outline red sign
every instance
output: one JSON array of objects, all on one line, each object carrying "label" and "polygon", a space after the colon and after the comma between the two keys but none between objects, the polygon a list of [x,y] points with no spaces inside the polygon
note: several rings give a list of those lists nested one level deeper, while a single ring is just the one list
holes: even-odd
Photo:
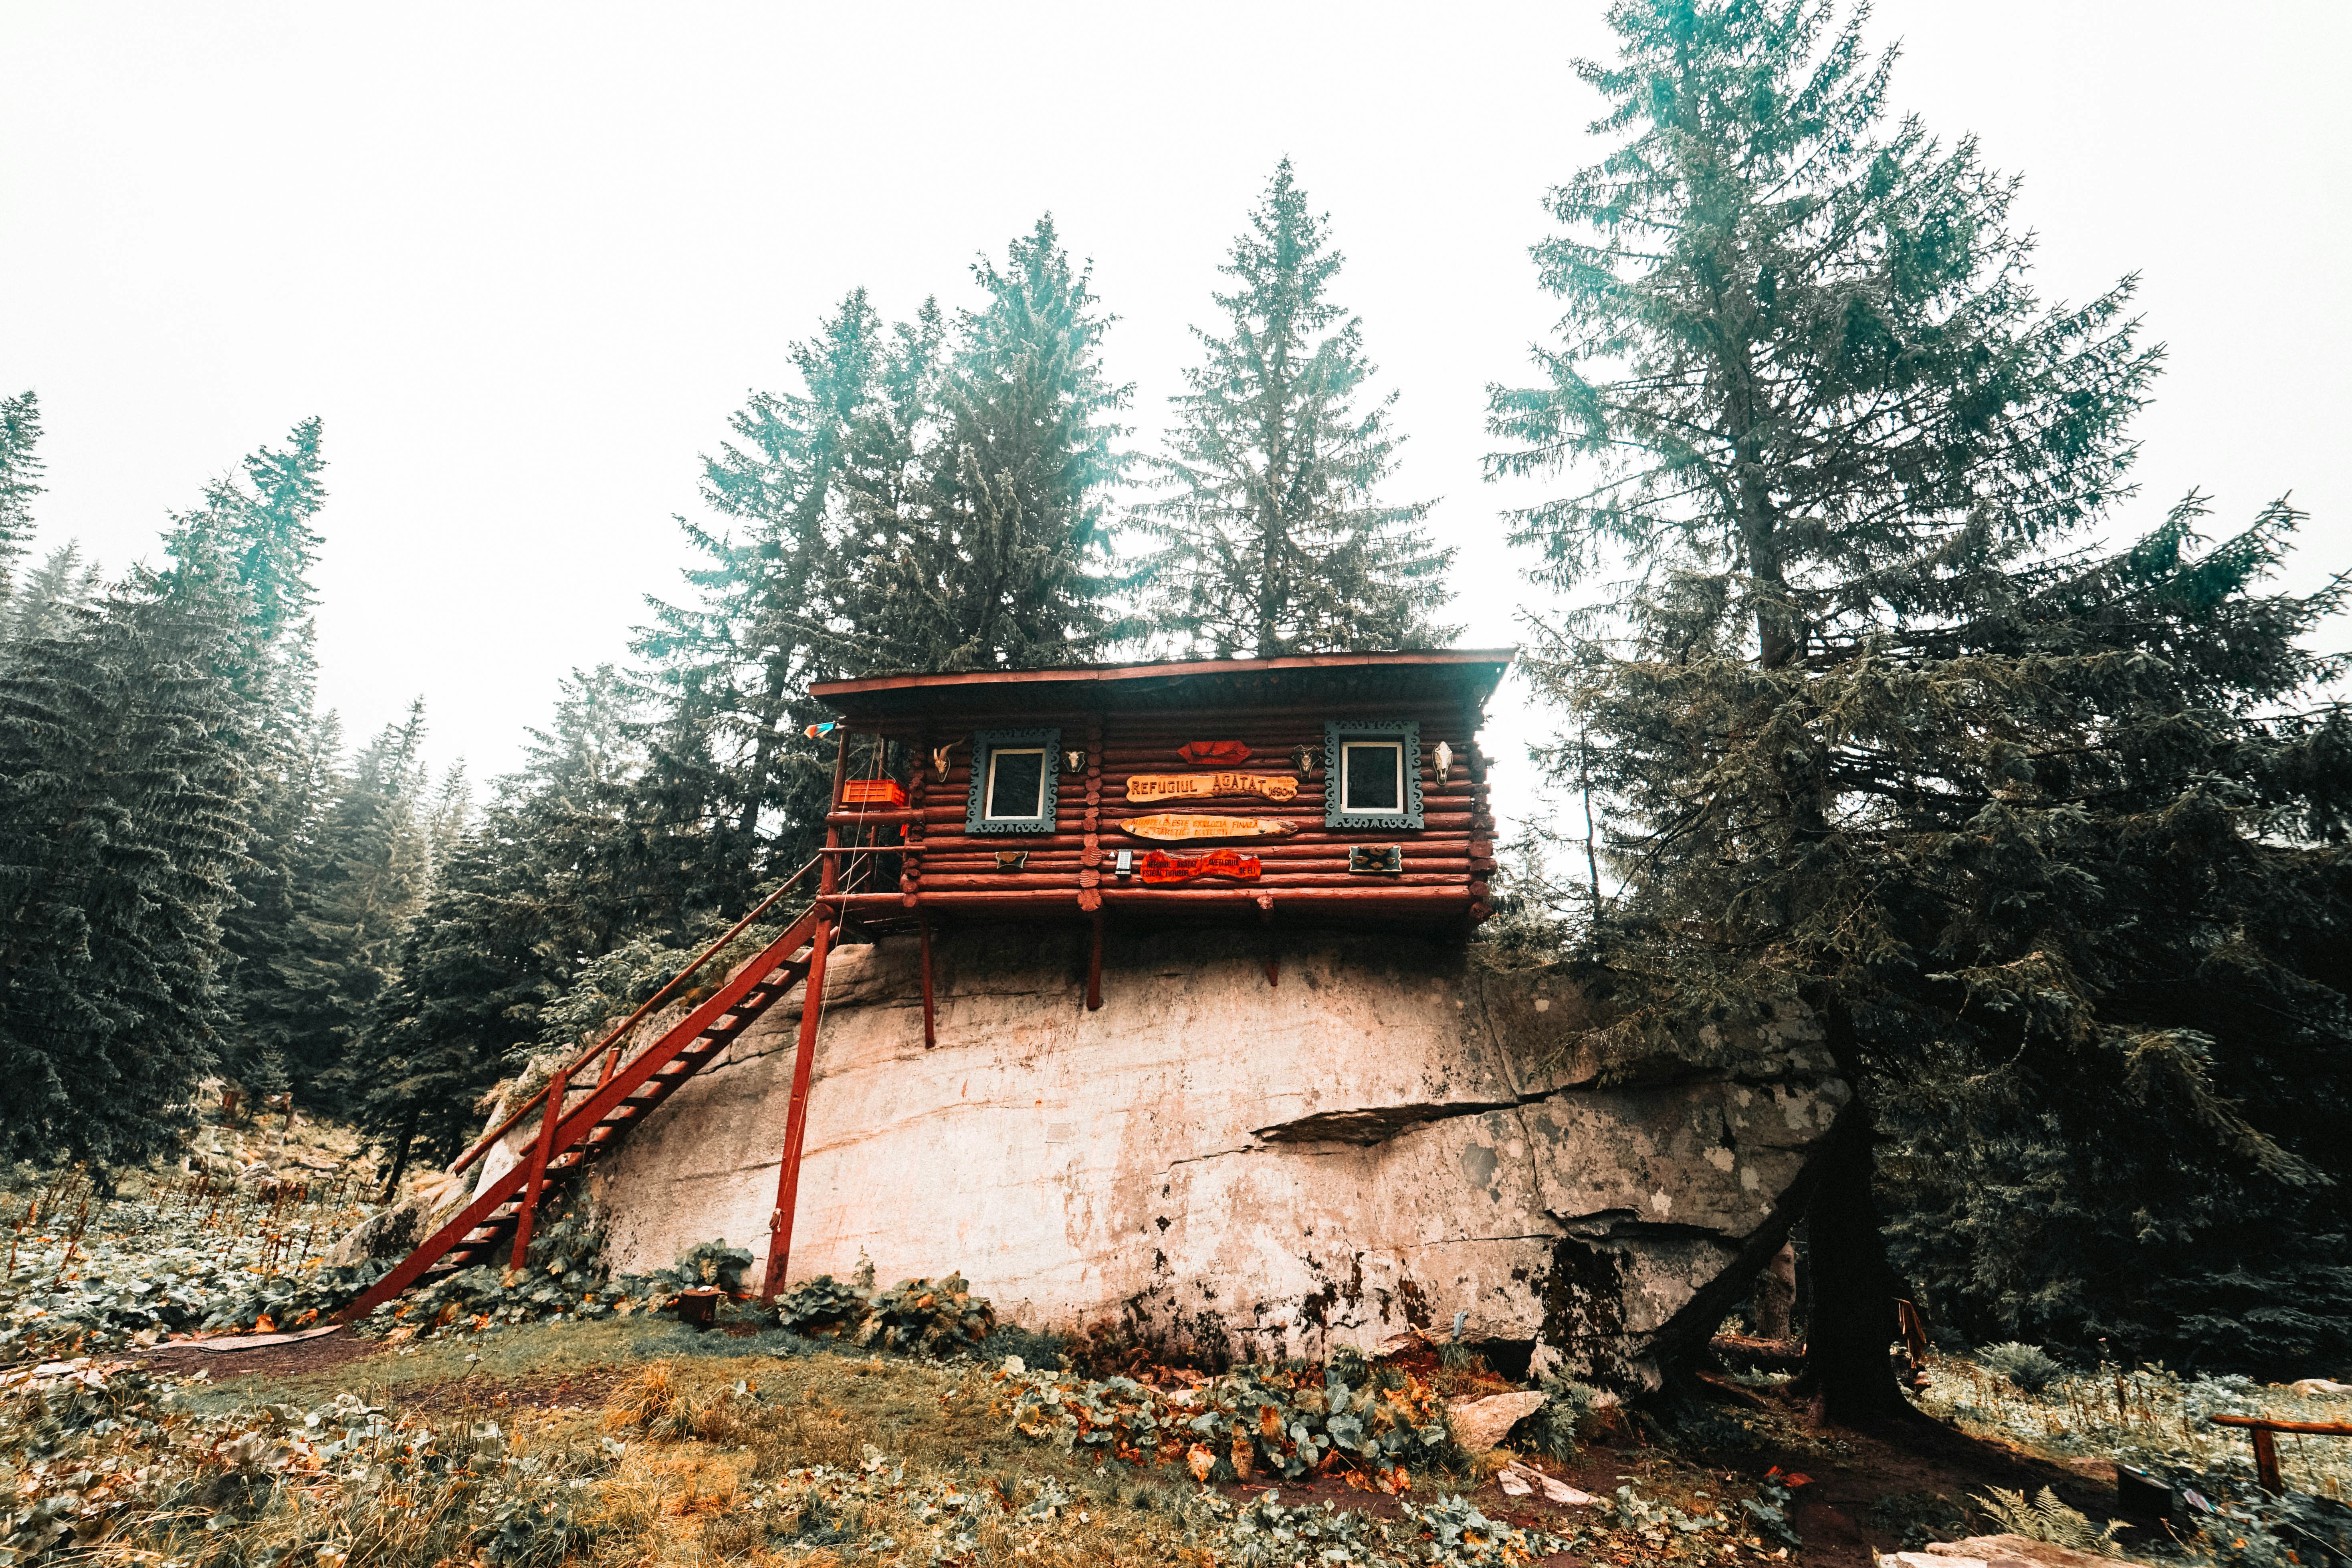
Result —
[{"label": "red sign", "polygon": [[1174,856],[1160,850],[1146,851],[1140,861],[1138,875],[1144,883],[1162,884],[1186,882],[1204,876],[1255,880],[1262,875],[1260,858],[1223,847],[1196,856]]},{"label": "red sign", "polygon": [[1237,741],[1191,742],[1178,749],[1177,755],[1185,762],[1195,764],[1213,763],[1229,765],[1246,762],[1252,753],[1247,744]]}]

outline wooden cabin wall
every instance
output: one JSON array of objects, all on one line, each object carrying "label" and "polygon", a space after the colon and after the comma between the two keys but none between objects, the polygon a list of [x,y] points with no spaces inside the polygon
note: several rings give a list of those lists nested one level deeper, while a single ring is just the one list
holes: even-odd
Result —
[{"label": "wooden cabin wall", "polygon": [[[1151,908],[1311,915],[1483,919],[1493,861],[1483,762],[1474,752],[1475,708],[1439,702],[1263,710],[1085,711],[1013,710],[919,723],[861,723],[851,714],[852,728],[900,739],[923,763],[910,786],[910,823],[899,891],[920,907]],[[1401,721],[1420,726],[1423,829],[1335,829],[1325,826],[1325,770],[1318,769],[1287,802],[1244,795],[1129,803],[1124,786],[1133,774],[1208,772],[1176,755],[1187,742],[1240,741],[1252,749],[1249,761],[1219,769],[1297,775],[1290,754],[1299,745],[1323,750],[1326,722]],[[1060,774],[1054,835],[971,835],[965,833],[974,731],[1059,726],[1062,750],[1085,749],[1087,772]],[[1117,830],[1122,818],[1167,812],[1273,817],[1297,822],[1298,832],[1285,838],[1231,842],[1223,846],[1261,860],[1259,879],[1151,886],[1113,873],[1118,849],[1197,855],[1209,845],[1147,840]],[[1349,846],[1398,844],[1405,869],[1400,874],[1353,874],[1347,868]],[[1433,773],[1433,749],[1442,741],[1452,749],[1451,767],[1442,780]],[[945,781],[928,765],[932,748],[953,743]],[[1027,854],[1019,870],[999,869],[1002,851]]]}]

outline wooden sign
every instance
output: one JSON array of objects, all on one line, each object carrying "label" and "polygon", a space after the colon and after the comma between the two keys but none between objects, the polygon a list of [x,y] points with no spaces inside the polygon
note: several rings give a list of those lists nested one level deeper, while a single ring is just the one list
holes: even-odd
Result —
[{"label": "wooden sign", "polygon": [[1180,883],[1208,876],[1243,880],[1259,879],[1262,870],[1260,858],[1221,847],[1197,856],[1176,856],[1157,850],[1148,851],[1141,859],[1139,874],[1141,881],[1151,884]]},{"label": "wooden sign", "polygon": [[1296,823],[1273,818],[1162,813],[1126,819],[1113,824],[1120,830],[1134,837],[1160,840],[1242,839],[1287,837],[1298,831]]},{"label": "wooden sign", "polygon": [[1276,801],[1287,801],[1297,795],[1298,781],[1289,775],[1220,772],[1191,774],[1136,774],[1126,782],[1126,798],[1136,802],[1227,795],[1255,795]]},{"label": "wooden sign", "polygon": [[1356,845],[1349,847],[1348,870],[1355,874],[1401,874],[1403,869],[1401,847],[1396,845]]},{"label": "wooden sign", "polygon": [[1185,763],[1196,764],[1213,763],[1236,764],[1247,761],[1253,753],[1247,745],[1237,741],[1191,742],[1178,749],[1177,755]]}]

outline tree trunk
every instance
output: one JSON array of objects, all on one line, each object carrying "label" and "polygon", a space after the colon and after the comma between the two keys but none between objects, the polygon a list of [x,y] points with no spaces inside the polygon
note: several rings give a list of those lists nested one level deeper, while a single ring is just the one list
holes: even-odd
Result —
[{"label": "tree trunk", "polygon": [[393,1148],[394,1161],[380,1202],[388,1204],[394,1196],[409,1159],[420,1112],[417,1108],[412,1107]]},{"label": "tree trunk", "polygon": [[1811,1401],[1817,1420],[1845,1426],[1916,1415],[1895,1382],[1889,1350],[1898,1328],[1894,1306],[1900,1284],[1885,1257],[1871,1191],[1874,1163],[1871,1116],[1859,1097],[1845,1108],[1830,1134],[1824,1171],[1806,1213],[1809,1245],[1809,1319],[1804,1369],[1789,1391]]},{"label": "tree trunk", "polygon": [[1768,1340],[1785,1340],[1790,1338],[1795,1289],[1795,1249],[1792,1242],[1783,1244],[1758,1278],[1756,1300],[1758,1337]]}]

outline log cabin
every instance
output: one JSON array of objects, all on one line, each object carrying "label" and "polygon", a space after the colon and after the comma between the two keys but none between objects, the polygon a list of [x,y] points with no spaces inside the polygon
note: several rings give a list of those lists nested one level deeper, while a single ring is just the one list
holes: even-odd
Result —
[{"label": "log cabin", "polygon": [[1286,658],[873,676],[816,684],[812,695],[837,712],[843,760],[827,853],[846,858],[894,842],[902,852],[854,885],[831,889],[847,915],[872,925],[900,917],[1123,920],[1396,924],[1465,933],[1488,914],[1494,825],[1476,733],[1511,649],[1324,653]]},{"label": "log cabin", "polygon": [[468,1267],[522,1267],[540,1205],[583,1194],[609,1223],[605,1258],[619,1270],[653,1268],[715,1235],[753,1250],[761,1296],[871,1264],[892,1279],[961,1270],[1012,1320],[1055,1332],[1115,1331],[1207,1363],[1374,1348],[1398,1331],[1460,1325],[1502,1367],[1564,1366],[1618,1387],[1654,1386],[1664,1353],[1705,1336],[1793,1222],[1804,1166],[1845,1097],[1807,1018],[1777,1019],[1743,1040],[1739,1060],[1660,1058],[1612,1077],[1582,1043],[1603,1013],[1555,967],[1490,963],[1469,940],[1488,911],[1493,827],[1477,731],[1509,651],[1448,650],[860,677],[817,686],[836,749],[824,853],[786,883],[631,1017],[556,1064],[547,1086],[503,1106],[456,1168],[474,1184],[460,1207],[419,1212],[401,1233],[433,1233],[343,1316],[365,1315],[413,1284]]}]

